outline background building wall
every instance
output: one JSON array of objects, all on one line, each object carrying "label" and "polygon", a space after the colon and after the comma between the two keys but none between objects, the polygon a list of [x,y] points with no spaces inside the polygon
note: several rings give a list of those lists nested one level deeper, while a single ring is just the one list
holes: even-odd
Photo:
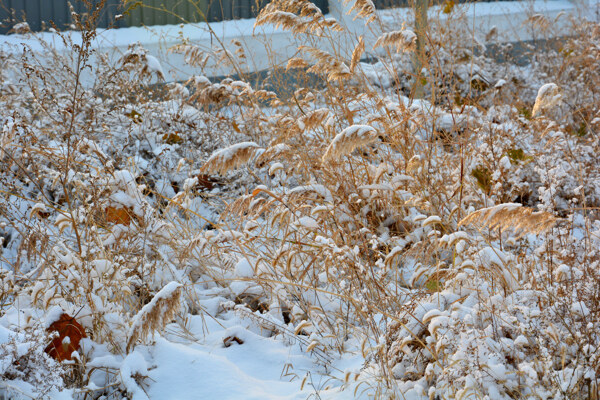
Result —
[{"label": "background building wall", "polygon": [[[116,27],[127,27],[149,25],[160,25],[201,22],[214,22],[230,20],[254,18],[262,7],[267,4],[270,0],[193,0],[143,0],[143,6],[141,1],[128,1],[124,6],[122,0],[107,0],[97,26],[101,28]],[[52,26],[51,20],[59,30],[67,30],[72,22],[68,5],[70,1],[77,13],[85,12],[87,8],[82,0],[0,0],[0,21],[4,22],[0,28],[0,34],[8,33],[12,26],[16,23],[26,20],[33,31],[40,31],[45,30]],[[329,12],[328,0],[312,0],[325,13]],[[93,0],[92,4],[99,4],[100,0]],[[121,19],[116,19],[116,15],[123,15]]]}]

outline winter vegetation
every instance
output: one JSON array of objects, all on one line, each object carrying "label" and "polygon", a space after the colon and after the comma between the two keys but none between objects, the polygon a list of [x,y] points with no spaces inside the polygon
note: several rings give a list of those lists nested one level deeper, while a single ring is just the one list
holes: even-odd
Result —
[{"label": "winter vegetation", "polygon": [[[573,20],[569,37],[534,43],[527,66],[511,62],[512,45],[497,41],[492,27],[485,43],[494,45],[494,57],[472,33],[452,0],[439,9],[445,19],[431,19],[425,32],[414,32],[410,20],[384,25],[370,0],[347,0],[367,32],[385,28],[373,49],[357,36],[351,59],[311,46],[314,38],[327,38],[345,28],[306,0],[275,0],[262,10],[255,22],[291,31],[304,45],[285,67],[274,67],[259,85],[243,73],[220,79],[203,76],[207,61],[229,64],[235,73],[248,56],[241,45],[215,42],[214,51],[205,51],[184,40],[175,49],[198,71],[185,82],[165,83],[166,70],[142,46],[134,45],[115,63],[91,49],[99,10],[74,16],[80,43],[57,31],[54,35],[72,50],[66,55],[51,52],[43,63],[31,48],[0,56],[0,395],[12,399],[356,399],[599,399],[600,387],[600,24],[582,19]],[[527,22],[539,38],[549,37],[556,21],[534,14]],[[82,74],[92,74],[93,86],[81,85]],[[35,36],[19,23],[19,34]]]}]

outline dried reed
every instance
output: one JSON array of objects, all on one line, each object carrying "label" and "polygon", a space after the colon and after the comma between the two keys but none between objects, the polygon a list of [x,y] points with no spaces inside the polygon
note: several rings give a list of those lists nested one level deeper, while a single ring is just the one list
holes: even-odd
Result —
[{"label": "dried reed", "polygon": [[268,148],[262,153],[258,156],[255,162],[255,165],[260,168],[265,166],[269,162],[282,155],[289,153],[291,149],[289,145],[281,143]]},{"label": "dried reed", "polygon": [[304,131],[312,129],[322,123],[328,118],[330,114],[330,110],[326,108],[322,108],[315,110],[305,113],[307,114],[298,119],[297,124],[301,131]]},{"label": "dried reed", "polygon": [[402,52],[413,51],[416,49],[416,44],[417,36],[413,31],[405,29],[400,31],[394,31],[385,33],[379,37],[373,46],[374,49],[379,47],[388,46],[392,46],[396,47],[397,52],[404,51]]},{"label": "dried reed", "polygon": [[360,61],[361,57],[365,50],[365,43],[363,37],[364,36],[360,36],[359,41],[352,53],[350,68],[351,71],[353,72]]},{"label": "dried reed", "polygon": [[539,89],[534,106],[532,112],[532,116],[536,116],[543,110],[548,109],[554,106],[561,100],[562,96],[559,89],[557,85],[553,83],[549,83],[544,85]]},{"label": "dried reed", "polygon": [[146,337],[151,332],[163,329],[165,325],[169,323],[176,314],[179,308],[182,291],[182,285],[176,282],[171,282],[165,286],[153,297],[151,301],[142,308],[135,316],[128,335],[126,351],[129,353],[137,341]]},{"label": "dried reed", "polygon": [[250,160],[260,148],[255,142],[242,142],[218,151],[212,154],[200,170],[201,173],[209,174],[214,173],[221,175],[225,175],[230,170],[237,168]]},{"label": "dried reed", "polygon": [[372,127],[365,125],[354,125],[345,129],[335,137],[326,150],[322,158],[323,163],[339,158],[350,153],[358,147],[372,143],[378,138],[378,132]]},{"label": "dried reed", "polygon": [[[367,24],[377,19],[376,9],[374,3],[370,0],[355,0],[352,6],[349,11],[349,13],[356,12],[356,15],[354,19],[359,18],[357,17],[365,18]],[[344,0],[344,4],[348,4],[351,0]]]},{"label": "dried reed", "polygon": [[551,229],[558,219],[548,212],[535,212],[530,208],[524,207],[518,203],[506,203],[478,210],[470,214],[460,221],[458,225],[461,226],[468,224],[479,224],[485,227],[492,229],[496,228],[513,229],[518,236],[529,233],[538,234]]}]

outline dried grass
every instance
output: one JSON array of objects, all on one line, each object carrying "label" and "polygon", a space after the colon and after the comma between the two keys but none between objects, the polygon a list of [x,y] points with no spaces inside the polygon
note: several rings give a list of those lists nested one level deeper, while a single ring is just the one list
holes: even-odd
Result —
[{"label": "dried grass", "polygon": [[373,46],[374,49],[385,46],[391,46],[395,47],[397,52],[404,51],[402,52],[413,51],[417,48],[416,47],[417,35],[411,30],[405,29],[400,31],[394,31],[385,33],[379,37]]},{"label": "dried grass", "polygon": [[269,24],[271,24],[278,28],[281,28],[289,30],[296,34],[300,33],[305,31],[305,27],[300,18],[300,17],[293,13],[279,10],[273,10],[273,11],[260,14],[256,19],[255,26],[259,26]]},{"label": "dried grass", "polygon": [[365,44],[363,36],[360,36],[358,44],[357,44],[352,53],[350,67],[350,69],[353,73],[360,61],[361,57],[365,50]]},{"label": "dried grass", "polygon": [[495,206],[481,209],[470,214],[460,221],[458,226],[470,224],[477,224],[492,229],[498,228],[503,229],[513,229],[517,235],[530,234],[538,234],[546,231],[552,228],[557,222],[557,218],[547,212],[534,212],[531,208],[525,207],[517,203],[506,203]]},{"label": "dried grass", "polygon": [[[155,293],[167,254],[177,257],[172,266],[195,283],[202,280],[226,289],[239,257],[256,260],[256,275],[247,281],[264,288],[266,314],[253,313],[240,304],[235,309],[251,314],[256,326],[299,339],[308,351],[326,356],[347,351],[348,339],[385,337],[378,315],[419,328],[362,350],[364,358],[379,364],[378,375],[369,377],[367,384],[383,386],[382,399],[399,380],[389,371],[402,356],[414,375],[407,378],[425,384],[432,396],[444,397],[444,373],[435,366],[440,365],[460,378],[472,373],[456,369],[443,348],[461,345],[456,336],[438,340],[467,319],[450,317],[455,310],[472,307],[463,299],[495,299],[489,315],[471,313],[479,322],[496,316],[505,294],[514,292],[515,278],[525,287],[530,275],[542,287],[548,277],[559,276],[561,294],[574,284],[575,271],[582,263],[591,265],[585,278],[594,286],[593,263],[577,259],[593,253],[595,243],[586,236],[586,250],[570,255],[570,241],[556,240],[561,227],[542,239],[553,248],[541,256],[518,242],[499,246],[473,230],[457,232],[456,217],[490,202],[501,203],[515,197],[508,187],[536,175],[529,167],[543,168],[539,148],[527,149],[530,121],[521,120],[510,133],[489,134],[476,122],[477,139],[462,133],[450,139],[460,142],[460,155],[454,147],[423,139],[433,119],[439,110],[456,122],[470,106],[495,126],[515,120],[476,98],[458,99],[466,105],[459,112],[453,100],[466,94],[447,82],[445,73],[460,65],[434,66],[432,61],[423,61],[432,85],[439,83],[445,92],[431,100],[431,112],[399,97],[408,95],[400,76],[408,71],[397,61],[410,59],[410,55],[393,55],[385,71],[400,83],[391,90],[375,90],[358,64],[366,49],[360,37],[348,65],[339,55],[303,48],[318,61],[310,70],[339,81],[321,88],[298,88],[290,100],[231,79],[215,84],[203,76],[193,77],[177,96],[183,106],[205,104],[202,118],[207,128],[182,130],[185,111],[160,126],[172,131],[158,133],[157,142],[172,137],[184,139],[171,150],[192,164],[205,151],[247,139],[270,144],[264,152],[255,142],[239,143],[214,153],[199,171],[190,169],[189,183],[171,182],[178,195],[168,203],[187,215],[181,220],[157,201],[147,208],[158,216],[155,222],[171,221],[174,235],[158,237],[152,228],[138,232],[138,225],[94,224],[86,207],[105,213],[107,221],[116,224],[128,221],[125,208],[107,209],[103,200],[113,194],[102,187],[89,196],[82,184],[62,188],[72,199],[60,200],[65,211],[56,219],[57,228],[50,226],[59,212],[44,199],[31,209],[27,243],[17,254],[33,254],[42,266],[36,273],[5,278],[17,291],[26,292],[25,280],[34,280],[33,301],[47,308],[55,303],[85,304],[90,297],[93,340],[112,343],[114,352],[129,351],[152,332],[162,330],[175,315],[183,287],[175,285]],[[537,213],[519,204],[502,204],[467,215],[460,223],[515,230],[520,234],[546,232],[557,220],[551,213]],[[310,1],[274,1],[262,21],[272,21],[297,33],[321,35],[333,22],[323,19]],[[196,228],[207,221],[187,209],[192,202],[225,202],[256,183],[262,186],[230,203],[209,231]],[[139,102],[131,103],[132,136],[156,133],[155,115],[165,119],[157,102],[146,108]],[[89,186],[102,185],[104,163],[122,156],[121,148],[107,156],[75,147],[72,166],[79,178],[87,173],[81,166],[98,158],[98,175]],[[254,160],[258,170],[236,172],[235,183],[209,194],[196,190],[213,173],[223,175]],[[415,48],[411,30],[402,30],[381,36],[374,47],[392,46],[399,52]],[[475,162],[484,165],[495,188],[485,193],[465,179]],[[193,46],[184,45],[172,50],[183,52],[191,63],[202,66],[209,56]],[[87,253],[62,249],[74,241],[74,229],[80,229]],[[117,308],[121,324],[111,333],[108,328],[118,324],[102,322],[107,309]],[[592,178],[581,180],[582,189],[575,192],[581,205],[588,199]],[[335,162],[359,148],[376,142],[380,132],[386,141],[345,159],[343,164]],[[431,301],[439,310],[411,319],[420,306]],[[549,101],[542,98],[534,113],[552,107],[556,92],[549,90]],[[225,136],[190,142],[204,132],[226,132]],[[288,61],[288,68],[309,68],[307,60],[296,58]],[[470,359],[458,360],[479,375],[486,372]],[[545,254],[549,254],[548,275],[534,273],[544,261]],[[569,310],[574,296],[559,295],[562,309]],[[364,10],[368,17],[371,2],[355,2],[353,10]],[[125,321],[142,306],[129,333]],[[20,134],[10,129],[7,138],[13,148]],[[428,55],[448,49],[439,50],[432,34]],[[177,175],[185,177],[187,166],[180,162]],[[483,333],[490,342],[498,332],[491,329]],[[55,176],[41,176],[57,185],[61,170]],[[83,124],[70,131],[75,135],[86,128]],[[556,80],[567,94],[571,89],[562,81]],[[12,294],[0,293],[0,299],[10,301]],[[65,165],[55,154],[51,164]],[[468,335],[482,330],[468,325]],[[487,143],[492,155],[482,149],[480,142]],[[140,198],[157,189],[148,186]],[[40,163],[30,162],[33,175]],[[445,97],[451,98],[452,107],[446,108]],[[465,80],[469,96],[475,91]],[[594,173],[593,163],[582,169]],[[446,305],[449,293],[457,299]],[[280,167],[286,172],[269,176]],[[558,259],[568,265],[555,268]],[[282,316],[290,321],[272,323]],[[234,43],[242,57],[241,43]],[[232,55],[222,50],[220,58]],[[523,200],[535,205],[538,199]],[[10,221],[17,219],[3,211]],[[140,57],[129,62],[142,63]]]},{"label": "dried grass", "polygon": [[305,34],[311,34],[317,36],[322,36],[325,32],[326,28],[332,31],[343,31],[342,27],[335,19],[325,19],[320,9],[314,4],[307,0],[286,0],[282,1],[273,1],[263,8],[256,19],[255,26],[260,26],[270,24],[276,27],[291,31],[294,35]]},{"label": "dried grass", "polygon": [[[364,18],[367,24],[377,19],[377,15],[376,10],[374,3],[370,0],[354,0],[354,4],[350,7],[349,13],[356,12],[356,16],[353,18],[355,19],[359,17]],[[344,5],[349,3],[353,0],[344,0]]]},{"label": "dried grass", "polygon": [[188,44],[177,44],[170,48],[169,51],[170,52],[184,55],[184,61],[189,65],[198,67],[203,70],[210,58],[210,54],[196,46]]},{"label": "dried grass", "polygon": [[305,115],[298,119],[297,124],[301,131],[307,131],[312,129],[321,124],[329,117],[331,113],[329,109],[325,108],[322,108],[308,112]]},{"label": "dried grass", "polygon": [[341,158],[343,156],[349,154],[357,148],[374,142],[378,139],[378,132],[372,127],[365,125],[354,125],[345,129],[335,137],[326,150],[322,158],[323,163]]},{"label": "dried grass", "polygon": [[153,297],[151,301],[142,308],[136,315],[133,323],[130,329],[128,336],[126,349],[128,353],[135,345],[137,341],[145,339],[149,333],[162,330],[166,325],[172,321],[179,309],[183,286],[176,282],[170,282]]},{"label": "dried grass", "polygon": [[260,168],[265,166],[268,162],[272,161],[277,158],[289,153],[291,151],[291,147],[289,145],[282,143],[273,146],[268,148],[262,153],[258,156],[255,162],[255,165]]},{"label": "dried grass", "polygon": [[534,117],[544,110],[549,109],[557,104],[561,100],[562,96],[559,87],[553,83],[549,83],[544,85],[539,89],[532,112],[532,116]]},{"label": "dried grass", "polygon": [[261,148],[255,142],[242,142],[220,150],[211,155],[200,170],[201,173],[208,174],[215,174],[224,175],[231,170],[239,167],[248,162],[256,153]]},{"label": "dried grass", "polygon": [[348,65],[337,57],[325,51],[313,47],[305,46],[300,46],[299,49],[304,52],[308,53],[315,59],[316,63],[306,71],[309,73],[326,74],[328,81],[341,80],[348,79],[352,74]]},{"label": "dried grass", "polygon": [[286,67],[286,71],[288,71],[291,69],[303,69],[308,68],[310,64],[306,61],[304,59],[297,57],[296,57],[289,59]]}]

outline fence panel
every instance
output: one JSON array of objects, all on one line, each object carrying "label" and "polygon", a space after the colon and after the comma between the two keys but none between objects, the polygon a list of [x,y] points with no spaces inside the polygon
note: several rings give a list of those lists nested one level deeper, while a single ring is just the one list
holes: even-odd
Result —
[{"label": "fence panel", "polygon": [[[68,29],[72,21],[69,9],[69,0],[0,0],[0,34],[6,34],[12,27],[16,23],[26,20],[33,31],[40,31],[52,27],[51,22],[60,30]],[[120,21],[115,21],[114,17],[122,12],[121,0],[107,0],[100,14],[98,22],[98,27],[105,28],[111,26],[124,26],[124,22]],[[84,3],[79,0],[70,1],[76,12],[83,13],[88,11]],[[101,0],[94,0],[91,4],[97,4]]]},{"label": "fence panel", "polygon": [[[197,23],[202,22],[214,22],[239,19],[255,18],[261,8],[265,6],[271,0],[193,0],[179,0],[168,2],[161,0],[144,0],[143,4],[129,11],[130,15],[127,19],[127,26],[175,24],[185,22]],[[329,12],[328,0],[312,0],[325,13]]]},{"label": "fence panel", "polygon": [[[408,7],[414,5],[414,0],[374,0],[374,3],[377,9],[395,8],[404,7]],[[454,0],[455,3],[465,3],[478,1],[479,2],[493,2],[498,0]],[[435,5],[444,3],[445,0],[429,0],[430,5]]]},{"label": "fence panel", "polygon": [[[155,25],[176,24],[183,22],[211,22],[256,17],[260,9],[266,5],[270,0],[143,0],[143,5],[135,6],[133,2],[123,5],[123,0],[107,0],[98,22],[98,27]],[[40,31],[51,27],[51,20],[59,30],[68,29],[72,22],[68,6],[69,0],[0,0],[0,34],[6,34],[15,23],[26,20],[33,31]],[[88,11],[82,0],[71,0],[74,8],[79,13]],[[325,13],[329,12],[328,0],[312,0]],[[115,22],[115,16],[126,12],[126,18]],[[378,2],[394,3],[398,0],[378,0]],[[93,0],[92,3],[97,3],[101,0]]]}]

